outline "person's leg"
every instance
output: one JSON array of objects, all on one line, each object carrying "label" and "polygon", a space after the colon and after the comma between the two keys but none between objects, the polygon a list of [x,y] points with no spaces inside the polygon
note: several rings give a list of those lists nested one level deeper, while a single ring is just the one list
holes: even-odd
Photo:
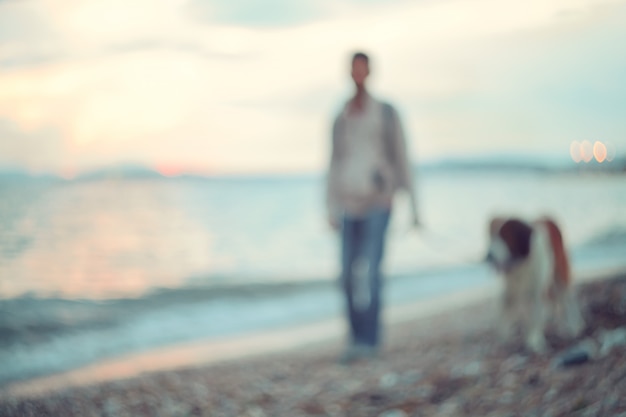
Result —
[{"label": "person's leg", "polygon": [[368,264],[367,275],[369,291],[369,305],[365,308],[361,314],[361,318],[364,325],[364,341],[366,345],[375,348],[378,346],[380,339],[380,322],[382,279],[381,269],[384,253],[386,234],[390,217],[390,209],[377,209],[371,211],[368,215],[366,221],[366,239],[365,254]]},{"label": "person's leg", "polygon": [[365,220],[357,218],[344,217],[342,222],[341,235],[341,249],[342,253],[341,274],[341,286],[344,293],[346,313],[350,330],[351,344],[358,344],[363,342],[363,321],[359,314],[355,301],[354,293],[356,276],[355,275],[355,266],[361,254],[362,250],[365,231]]}]

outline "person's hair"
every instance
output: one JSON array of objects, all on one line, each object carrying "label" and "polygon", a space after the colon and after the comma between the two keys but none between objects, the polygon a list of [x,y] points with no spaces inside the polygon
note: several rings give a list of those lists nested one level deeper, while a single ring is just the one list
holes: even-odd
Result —
[{"label": "person's hair", "polygon": [[353,65],[356,60],[360,59],[364,60],[369,66],[369,56],[365,53],[360,51],[356,51],[358,52],[353,53],[351,62]]}]

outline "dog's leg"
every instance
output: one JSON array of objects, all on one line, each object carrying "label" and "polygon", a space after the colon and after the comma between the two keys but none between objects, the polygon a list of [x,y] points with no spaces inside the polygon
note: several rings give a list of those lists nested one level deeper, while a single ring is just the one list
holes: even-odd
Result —
[{"label": "dog's leg", "polygon": [[531,251],[529,268],[527,271],[528,285],[526,292],[529,310],[528,311],[527,331],[525,340],[527,348],[536,353],[544,353],[547,349],[547,343],[545,339],[545,332],[548,319],[549,308],[547,299],[555,268],[554,249],[551,241],[550,232],[543,223],[538,223],[534,229],[531,238]]},{"label": "dog's leg", "polygon": [[500,304],[497,330],[501,342],[505,343],[511,340],[514,334],[515,324],[515,302],[514,298],[508,289],[506,289],[501,299]]},{"label": "dog's leg", "polygon": [[535,353],[544,353],[547,349],[547,345],[544,334],[547,321],[547,315],[546,304],[543,293],[539,288],[533,292],[531,303],[529,306],[531,311],[527,328],[526,338],[525,342],[528,349]]}]

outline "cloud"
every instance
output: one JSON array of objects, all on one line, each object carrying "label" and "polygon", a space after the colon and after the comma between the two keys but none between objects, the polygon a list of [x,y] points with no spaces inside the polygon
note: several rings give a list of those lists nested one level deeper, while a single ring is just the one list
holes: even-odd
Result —
[{"label": "cloud", "polygon": [[209,24],[222,24],[263,28],[272,28],[284,26],[292,26],[309,23],[340,14],[350,14],[360,9],[378,5],[388,6],[393,4],[406,2],[406,0],[303,0],[299,1],[283,0],[240,0],[236,1],[226,0],[211,1],[205,0],[192,0],[184,6],[191,16],[197,21]]},{"label": "cloud", "polygon": [[243,61],[253,59],[257,56],[253,54],[236,54],[210,50],[197,43],[189,42],[179,42],[155,39],[147,39],[139,41],[112,45],[106,48],[101,55],[104,56],[116,54],[130,54],[138,52],[151,51],[158,51],[156,50],[166,51],[179,52],[212,60],[230,60]]},{"label": "cloud", "polygon": [[17,130],[30,135],[51,129],[63,138],[65,157],[48,157],[48,164],[85,165],[123,159],[202,165],[221,170],[316,169],[325,163],[329,117],[351,89],[347,79],[347,57],[352,48],[362,48],[373,54],[373,91],[399,105],[419,156],[431,156],[459,149],[466,152],[523,146],[542,151],[555,151],[577,131],[621,135],[618,112],[623,106],[623,54],[612,50],[626,34],[620,22],[626,15],[625,2],[580,0],[529,1],[463,0],[436,2],[375,1],[365,5],[353,1],[288,3],[273,0],[269,9],[279,16],[251,22],[241,10],[227,2],[203,3],[174,0],[160,1],[33,0],[25,2],[0,3],[0,16],[7,21],[23,22],[0,31],[0,115],[11,121]]},{"label": "cloud", "polygon": [[591,138],[609,140],[617,143],[626,152],[626,125],[619,122],[620,115],[626,113],[626,81],[621,74],[626,73],[626,58],[614,49],[621,39],[626,39],[626,30],[622,23],[626,15],[626,6],[615,8],[597,9],[582,19],[578,16],[554,26],[527,33],[518,33],[495,39],[482,46],[468,66],[476,76],[475,87],[449,96],[416,99],[412,109],[421,113],[421,138],[437,137],[442,147],[470,152],[483,151],[496,148],[565,154],[568,145],[571,141]]},{"label": "cloud", "polygon": [[62,160],[65,156],[65,145],[61,134],[55,127],[51,126],[42,127],[38,129],[26,132],[18,128],[12,121],[0,118],[0,166],[5,165],[11,166],[15,165],[24,167],[35,170],[39,169],[43,166],[48,166],[50,160]]},{"label": "cloud", "polygon": [[296,2],[289,0],[272,0],[258,1],[254,0],[226,1],[217,1],[195,0],[188,7],[196,18],[206,21],[249,26],[270,27],[280,25],[291,25],[311,21],[321,16],[321,10],[311,1],[304,1]]},{"label": "cloud", "polygon": [[25,66],[40,65],[54,61],[64,56],[66,52],[63,44],[59,40],[59,34],[51,23],[42,2],[30,1],[5,1],[0,3],[0,70],[17,68]]}]

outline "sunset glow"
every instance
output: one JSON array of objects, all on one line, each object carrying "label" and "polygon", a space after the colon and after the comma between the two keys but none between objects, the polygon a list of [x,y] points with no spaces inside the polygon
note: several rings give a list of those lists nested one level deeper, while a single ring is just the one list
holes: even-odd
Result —
[{"label": "sunset glow", "polygon": [[325,170],[331,120],[352,91],[346,60],[354,49],[363,49],[372,56],[371,93],[395,104],[402,115],[411,154],[417,161],[440,158],[450,154],[469,155],[494,152],[562,155],[571,138],[600,138],[606,149],[594,149],[592,143],[569,147],[573,161],[612,160],[620,149],[626,149],[626,132],[622,111],[625,63],[611,48],[626,36],[626,0],[515,0],[505,3],[495,0],[408,2],[398,0],[317,2],[306,0],[283,7],[268,7],[267,13],[250,14],[246,5],[218,0],[208,5],[194,0],[154,1],[87,0],[51,3],[46,0],[0,2],[0,137],[0,167],[8,165],[55,172],[73,170],[77,172],[127,162],[156,167],[163,159],[185,171],[192,167],[219,172],[307,172]]},{"label": "sunset glow", "polygon": [[168,177],[174,177],[180,175],[185,172],[185,168],[178,166],[167,164],[156,164],[155,169],[162,175]]}]

